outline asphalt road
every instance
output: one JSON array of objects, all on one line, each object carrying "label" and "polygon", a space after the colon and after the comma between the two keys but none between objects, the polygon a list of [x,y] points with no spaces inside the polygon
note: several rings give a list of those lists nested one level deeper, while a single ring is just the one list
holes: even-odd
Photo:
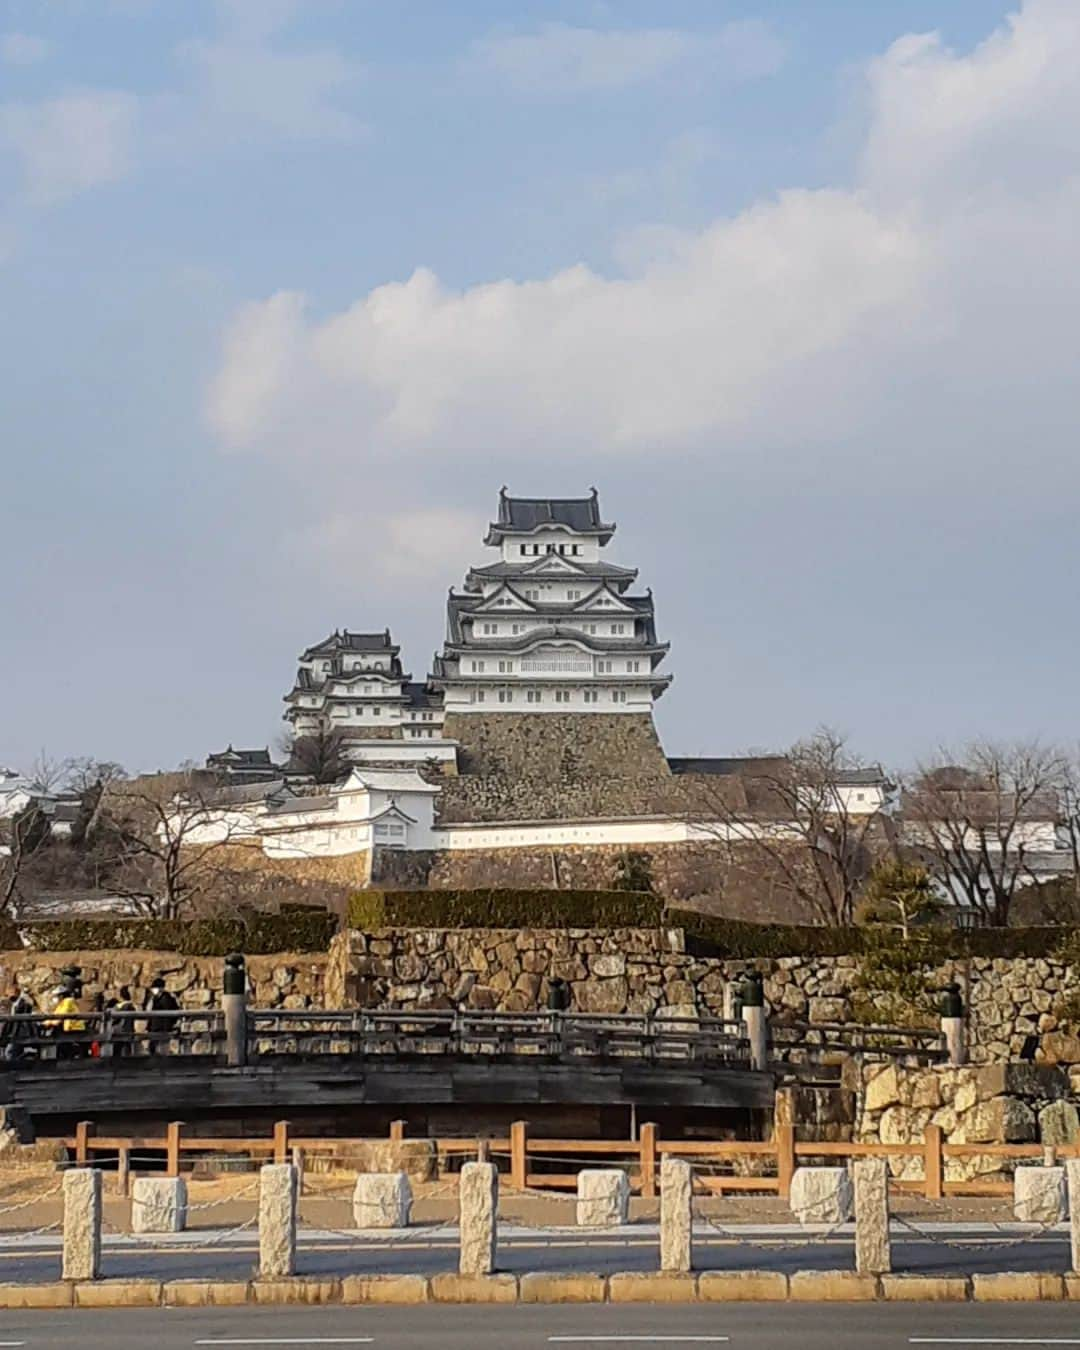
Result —
[{"label": "asphalt road", "polygon": [[6,1313],[0,1326],[0,1345],[29,1350],[147,1350],[213,1350],[247,1346],[256,1350],[365,1346],[379,1350],[549,1350],[611,1346],[730,1346],[732,1350],[771,1350],[789,1346],[804,1350],[907,1350],[911,1347],[983,1345],[1080,1346],[1080,1322],[1071,1304],[1013,1305],[816,1305],[796,1304],[657,1306],[523,1306],[380,1308],[349,1307],[121,1310]]},{"label": "asphalt road", "polygon": [[[981,1273],[1006,1270],[1065,1272],[1071,1263],[1066,1229],[1026,1237],[1016,1245],[1000,1245],[1005,1235],[985,1227],[956,1225],[945,1228],[933,1226],[938,1242],[893,1234],[893,1262],[896,1272],[943,1273]],[[510,1272],[545,1271],[587,1271],[601,1273],[656,1270],[658,1257],[656,1227],[642,1225],[611,1233],[501,1228],[499,1246],[499,1269]],[[228,1236],[221,1244],[205,1245],[210,1233],[193,1233],[171,1240],[107,1236],[104,1241],[103,1271],[107,1277],[128,1278],[245,1280],[251,1278],[258,1258],[257,1242],[251,1232]],[[340,1276],[356,1272],[432,1274],[457,1268],[457,1231],[442,1228],[426,1236],[417,1228],[382,1240],[303,1231],[297,1257],[297,1275]],[[696,1269],[767,1269],[783,1271],[853,1269],[854,1256],[850,1232],[818,1240],[792,1229],[786,1246],[748,1234],[739,1240],[699,1234],[694,1248]],[[56,1280],[60,1273],[59,1247],[54,1237],[22,1240],[12,1237],[0,1244],[0,1280],[22,1282]]]}]

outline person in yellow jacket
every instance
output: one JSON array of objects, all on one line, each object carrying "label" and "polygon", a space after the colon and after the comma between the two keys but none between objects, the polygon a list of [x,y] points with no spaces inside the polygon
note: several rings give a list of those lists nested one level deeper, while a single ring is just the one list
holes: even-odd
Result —
[{"label": "person in yellow jacket", "polygon": [[83,1048],[80,1040],[74,1039],[82,1036],[86,1031],[86,1024],[72,984],[66,983],[62,988],[53,1010],[53,1015],[46,1024],[60,1040],[57,1051],[57,1058],[73,1058],[80,1054]]}]

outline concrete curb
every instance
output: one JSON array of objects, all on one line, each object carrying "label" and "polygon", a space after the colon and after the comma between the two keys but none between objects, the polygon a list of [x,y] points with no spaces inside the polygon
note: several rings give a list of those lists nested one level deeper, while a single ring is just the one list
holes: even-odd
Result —
[{"label": "concrete curb", "polygon": [[865,1302],[874,1300],[920,1302],[1005,1302],[1080,1301],[1080,1275],[1047,1272],[933,1276],[919,1274],[871,1276],[848,1271],[719,1271],[699,1273],[623,1272],[613,1274],[533,1272],[519,1275],[463,1276],[451,1271],[435,1275],[352,1275],[340,1279],[294,1277],[252,1281],[130,1280],[73,1281],[37,1284],[0,1283],[0,1310],[147,1307],[214,1307],[281,1304],[410,1305],[433,1302],[448,1304],[575,1303]]}]

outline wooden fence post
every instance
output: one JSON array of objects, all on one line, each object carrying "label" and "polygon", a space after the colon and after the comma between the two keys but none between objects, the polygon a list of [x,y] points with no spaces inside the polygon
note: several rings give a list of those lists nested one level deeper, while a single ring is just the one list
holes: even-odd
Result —
[{"label": "wooden fence post", "polygon": [[943,1139],[942,1127],[937,1125],[926,1125],[924,1136],[924,1194],[927,1199],[942,1199],[944,1191]]},{"label": "wooden fence post", "polygon": [[391,1142],[401,1142],[405,1139],[406,1129],[406,1121],[399,1119],[390,1122],[389,1133],[389,1138]]},{"label": "wooden fence post", "polygon": [[122,1147],[118,1150],[117,1167],[117,1190],[120,1195],[125,1197],[129,1194],[130,1186],[130,1148]]},{"label": "wooden fence post", "polygon": [[653,1198],[656,1196],[657,1148],[657,1125],[651,1122],[641,1124],[639,1137],[640,1145],[639,1159],[641,1182],[641,1197]]},{"label": "wooden fence post", "polygon": [[777,1155],[778,1196],[786,1199],[790,1197],[792,1179],[795,1169],[795,1127],[791,1124],[779,1124],[774,1127]]},{"label": "wooden fence post", "polygon": [[89,1121],[80,1121],[76,1123],[75,1142],[75,1161],[78,1166],[83,1167],[89,1165],[89,1138],[94,1134],[94,1123]]},{"label": "wooden fence post", "polygon": [[174,1178],[180,1175],[180,1145],[181,1133],[184,1122],[174,1121],[167,1124],[166,1141],[166,1176]]},{"label": "wooden fence post", "polygon": [[290,1124],[288,1120],[276,1122],[274,1126],[273,1140],[274,1160],[275,1164],[287,1164],[290,1160],[290,1153],[289,1136]]},{"label": "wooden fence post", "polygon": [[523,1190],[527,1188],[528,1166],[527,1141],[528,1122],[516,1121],[510,1125],[510,1174],[511,1184],[516,1188]]}]

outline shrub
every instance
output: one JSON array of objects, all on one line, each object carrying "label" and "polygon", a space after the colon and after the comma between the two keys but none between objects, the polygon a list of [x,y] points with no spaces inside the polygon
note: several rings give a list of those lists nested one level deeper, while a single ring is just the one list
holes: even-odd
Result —
[{"label": "shrub", "polygon": [[325,951],[338,927],[337,918],[324,910],[293,908],[278,914],[256,914],[243,918],[217,918],[188,921],[171,920],[87,919],[35,923],[18,928],[9,947],[26,946],[34,950],[55,951],[134,949],[160,950],[195,956],[223,956],[235,950],[250,956],[289,951],[310,952]]},{"label": "shrub", "polygon": [[[671,908],[665,915],[664,923],[685,929],[688,950],[695,954],[747,959],[810,956],[862,955],[880,950],[881,934],[872,927],[825,927],[785,925],[760,925]],[[928,927],[914,930],[912,936],[920,933],[920,952],[929,952],[932,960],[983,956],[1004,958],[1030,956],[1041,957],[1057,955],[1071,938],[1080,953],[1080,930],[1056,928],[996,928],[961,930],[945,927]]]},{"label": "shrub", "polygon": [[628,891],[492,889],[395,891],[369,890],[352,895],[348,905],[348,926],[360,929],[403,927],[436,928],[474,928],[571,927],[579,928],[659,926],[663,916],[663,903],[650,894]]}]

